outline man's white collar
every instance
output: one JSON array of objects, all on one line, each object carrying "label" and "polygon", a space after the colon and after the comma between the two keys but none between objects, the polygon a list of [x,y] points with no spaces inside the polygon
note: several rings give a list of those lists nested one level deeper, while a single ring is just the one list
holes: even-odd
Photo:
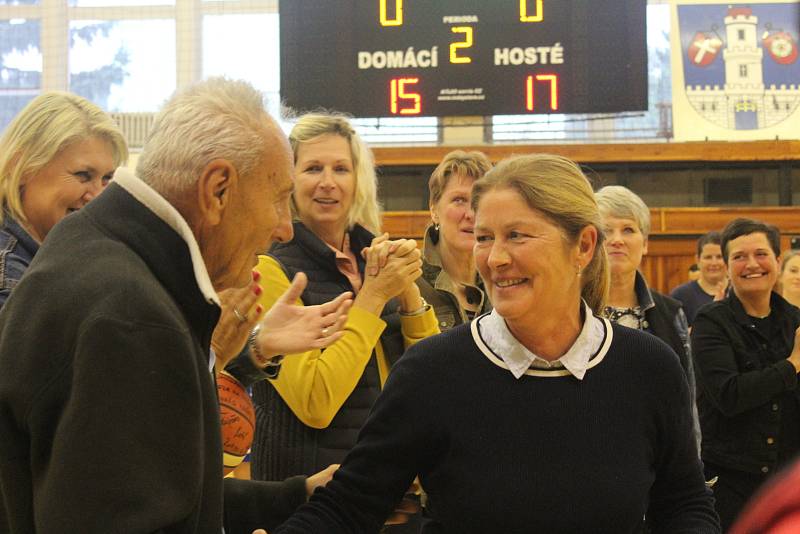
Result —
[{"label": "man's white collar", "polygon": [[207,301],[220,306],[220,300],[212,284],[198,245],[194,235],[182,215],[165,199],[156,191],[136,176],[133,172],[120,166],[115,172],[113,181],[125,190],[172,228],[185,240],[190,251],[194,274],[199,288]]}]

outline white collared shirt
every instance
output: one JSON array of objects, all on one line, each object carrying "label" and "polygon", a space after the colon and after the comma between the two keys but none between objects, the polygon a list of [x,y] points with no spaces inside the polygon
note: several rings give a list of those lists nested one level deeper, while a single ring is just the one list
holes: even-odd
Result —
[{"label": "white collared shirt", "polygon": [[494,359],[500,358],[507,369],[518,379],[526,374],[536,374],[534,369],[566,369],[565,374],[571,374],[579,380],[583,379],[588,369],[599,363],[610,345],[611,331],[608,321],[596,317],[584,301],[584,315],[586,319],[576,340],[564,355],[553,361],[549,361],[535,354],[522,345],[511,333],[503,317],[495,310],[477,319],[473,327],[478,332],[480,340],[491,353]]}]

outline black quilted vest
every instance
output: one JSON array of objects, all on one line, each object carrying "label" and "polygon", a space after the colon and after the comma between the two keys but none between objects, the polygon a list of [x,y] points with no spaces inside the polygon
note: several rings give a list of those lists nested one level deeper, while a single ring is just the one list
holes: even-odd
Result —
[{"label": "black quilted vest", "polygon": [[[308,427],[296,417],[268,380],[256,383],[253,387],[253,395],[256,412],[256,429],[251,456],[253,478],[257,480],[281,480],[289,476],[300,474],[310,475],[334,463],[341,463],[348,451],[355,445],[358,433],[380,391],[380,384],[376,357],[374,351],[356,387],[327,428],[321,430]],[[298,271],[308,275],[308,284],[301,298],[305,305],[321,304],[352,288],[348,280],[337,268],[333,251],[319,238],[300,222],[294,222],[294,238],[291,242],[274,246],[270,253],[280,262],[290,281]],[[381,318],[388,323],[381,337],[381,343],[390,366],[403,354],[403,344],[396,302],[390,301],[385,307]],[[364,264],[359,251],[371,243],[373,236],[360,225],[350,230],[350,246],[357,258],[359,270],[363,276]]]}]

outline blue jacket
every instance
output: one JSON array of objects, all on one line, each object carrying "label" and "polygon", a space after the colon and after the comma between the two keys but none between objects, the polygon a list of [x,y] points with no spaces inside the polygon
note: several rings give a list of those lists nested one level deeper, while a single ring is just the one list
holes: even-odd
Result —
[{"label": "blue jacket", "polygon": [[26,270],[39,248],[39,244],[6,212],[0,230],[0,309],[4,304],[8,297]]}]

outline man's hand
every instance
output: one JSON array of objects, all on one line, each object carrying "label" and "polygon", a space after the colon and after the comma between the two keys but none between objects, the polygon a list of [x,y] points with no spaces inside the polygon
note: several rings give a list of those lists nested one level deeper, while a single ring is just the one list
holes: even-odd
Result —
[{"label": "man's hand", "polygon": [[409,521],[411,516],[419,512],[421,508],[421,498],[422,490],[418,479],[415,479],[411,486],[393,512],[387,519],[384,524],[387,525],[395,525],[404,524]]},{"label": "man's hand", "polygon": [[294,278],[291,285],[266,313],[261,323],[261,329],[256,341],[263,356],[268,358],[282,354],[284,355],[324,348],[338,340],[343,334],[342,330],[346,322],[348,312],[352,304],[352,293],[348,292],[343,293],[333,300],[320,305],[303,306],[296,303],[306,286],[308,277],[303,273],[298,273]]}]

